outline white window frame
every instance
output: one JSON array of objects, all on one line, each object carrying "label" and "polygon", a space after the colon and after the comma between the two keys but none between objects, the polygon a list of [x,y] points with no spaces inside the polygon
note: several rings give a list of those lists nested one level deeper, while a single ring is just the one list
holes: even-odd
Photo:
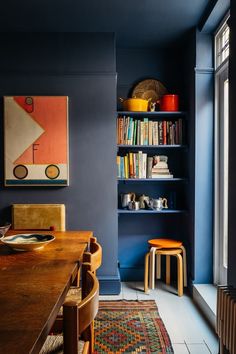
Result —
[{"label": "white window frame", "polygon": [[[223,85],[225,78],[228,78],[228,67],[229,61],[228,57],[222,61],[217,60],[217,53],[215,53],[215,108],[215,144],[214,149],[215,153],[214,160],[214,180],[215,183],[214,200],[215,209],[214,207],[214,284],[222,284],[227,282],[227,269],[223,265],[223,244],[222,231],[227,232],[228,215],[224,215],[222,208],[222,203],[224,203],[224,210],[227,199],[227,189],[221,184],[224,176],[224,168],[222,168],[222,155],[220,159],[220,142],[224,141],[225,136],[223,134],[225,129],[222,129],[222,117],[224,114],[224,108],[219,97],[224,94],[224,90]],[[229,13],[226,18],[222,22],[220,28],[215,35],[215,49],[219,52],[219,48],[217,39],[217,35],[221,32],[223,27],[229,16]],[[223,161],[227,155],[227,154],[223,157]],[[226,130],[229,128],[226,125]],[[228,210],[226,205],[226,211]]]}]

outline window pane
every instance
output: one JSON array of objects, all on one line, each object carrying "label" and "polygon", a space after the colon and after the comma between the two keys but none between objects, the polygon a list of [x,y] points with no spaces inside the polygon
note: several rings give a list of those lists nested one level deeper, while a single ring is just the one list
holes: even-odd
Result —
[{"label": "window pane", "polygon": [[216,51],[215,55],[216,57],[216,68],[217,68],[228,58],[229,54],[229,36],[230,32],[229,27],[226,22],[216,35],[216,47],[215,45]]},{"label": "window pane", "polygon": [[226,269],[227,268],[228,260],[228,251],[227,253],[228,245],[228,101],[229,85],[229,81],[228,79],[224,81],[224,201],[223,230],[224,228],[223,235],[223,265]]}]

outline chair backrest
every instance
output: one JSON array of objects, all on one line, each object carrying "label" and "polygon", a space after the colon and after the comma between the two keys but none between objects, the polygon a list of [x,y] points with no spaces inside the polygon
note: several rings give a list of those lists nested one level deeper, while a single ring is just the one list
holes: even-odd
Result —
[{"label": "chair backrest", "polygon": [[65,231],[65,204],[12,204],[12,228],[16,230],[46,230]]},{"label": "chair backrest", "polygon": [[63,305],[63,322],[64,344],[64,353],[77,354],[78,352],[78,338],[80,335],[84,341],[89,341],[90,345],[89,353],[93,353],[94,337],[94,331],[93,322],[98,311],[99,297],[99,283],[95,275],[91,270],[91,265],[88,263],[84,263],[82,267],[82,273],[85,275],[82,279],[82,289],[84,286],[86,295],[84,299],[80,302],[72,301],[65,302]]},{"label": "chair backrest", "polygon": [[95,273],[96,275],[96,270],[101,266],[102,262],[102,248],[100,244],[97,241],[96,237],[91,237],[90,240],[90,248],[89,252],[84,252],[83,258],[83,262],[92,264],[91,265],[91,271]]},{"label": "chair backrest", "polygon": [[[101,245],[97,242],[97,238],[96,237],[92,237],[91,236],[90,241],[89,251],[83,253],[83,263],[90,263],[91,265],[91,270],[96,276],[96,270],[101,266],[102,262],[102,249]],[[77,275],[73,282],[73,285],[79,287],[80,285],[81,268],[80,267]],[[84,297],[83,290],[83,286],[82,289],[82,297]]]}]

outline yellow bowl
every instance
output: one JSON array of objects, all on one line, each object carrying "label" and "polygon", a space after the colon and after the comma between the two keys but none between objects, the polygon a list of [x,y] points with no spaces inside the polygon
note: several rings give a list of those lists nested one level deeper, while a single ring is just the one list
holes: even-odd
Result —
[{"label": "yellow bowl", "polygon": [[144,99],[136,98],[130,98],[123,101],[123,107],[124,111],[148,111],[148,105],[149,101]]}]

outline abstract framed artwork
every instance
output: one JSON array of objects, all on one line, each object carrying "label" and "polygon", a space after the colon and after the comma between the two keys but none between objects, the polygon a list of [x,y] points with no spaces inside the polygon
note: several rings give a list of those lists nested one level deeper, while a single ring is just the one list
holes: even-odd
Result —
[{"label": "abstract framed artwork", "polygon": [[5,173],[5,186],[69,186],[68,125],[68,96],[4,96],[4,143],[5,149],[4,153]]}]

